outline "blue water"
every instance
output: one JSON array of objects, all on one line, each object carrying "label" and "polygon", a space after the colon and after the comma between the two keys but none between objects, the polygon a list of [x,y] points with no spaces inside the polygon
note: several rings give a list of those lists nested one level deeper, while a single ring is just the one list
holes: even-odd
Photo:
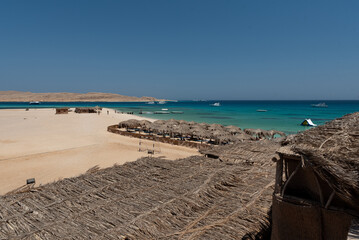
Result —
[{"label": "blue water", "polygon": [[[165,104],[156,104],[152,105],[144,103],[132,102],[99,102],[85,103],[81,102],[61,103],[48,103],[44,102],[39,105],[30,105],[27,103],[0,103],[0,108],[42,108],[65,107],[90,107],[97,106],[111,108],[126,112],[133,112],[138,116],[140,111],[147,112],[159,111],[163,108],[167,108],[170,111],[183,111],[183,114],[143,114],[139,116],[160,119],[168,119],[172,118],[190,121],[213,123],[217,123],[225,125],[235,125],[242,128],[260,128],[269,130],[274,129],[290,133],[306,130],[307,128],[299,125],[306,118],[311,118],[313,122],[319,125],[331,120],[353,112],[359,111],[359,101],[325,101],[329,108],[315,108],[310,105],[320,103],[320,101],[180,101],[178,102],[168,102]],[[215,102],[220,102],[222,106],[218,107],[211,106]],[[264,109],[268,112],[257,112],[256,109]]]}]

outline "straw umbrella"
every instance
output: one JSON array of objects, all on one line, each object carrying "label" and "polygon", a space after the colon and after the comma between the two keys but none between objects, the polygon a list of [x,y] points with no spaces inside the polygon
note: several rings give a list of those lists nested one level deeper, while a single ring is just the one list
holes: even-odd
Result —
[{"label": "straw umbrella", "polygon": [[238,127],[231,125],[230,126],[226,126],[225,128],[227,132],[228,131],[230,134],[234,135],[241,132],[241,129]]},{"label": "straw umbrella", "polygon": [[138,120],[134,119],[129,119],[131,120],[124,121],[119,123],[119,128],[126,128],[126,130],[131,129],[137,128],[141,126]]},{"label": "straw umbrella", "polygon": [[242,142],[246,140],[255,140],[251,135],[244,133],[246,132],[240,132],[242,133],[237,133],[237,134],[232,137],[234,137],[234,141],[240,141]]},{"label": "straw umbrella", "polygon": [[187,125],[181,124],[183,125],[180,125],[178,130],[180,135],[181,135],[182,141],[183,139],[183,137],[189,135],[190,135],[190,127]]},{"label": "straw umbrella", "polygon": [[232,135],[227,133],[227,134],[220,135],[217,137],[219,141],[219,143],[228,142],[233,142],[237,139]]},{"label": "straw umbrella", "polygon": [[223,130],[223,126],[219,124],[210,124],[208,128],[208,130],[213,131],[222,131]]},{"label": "straw umbrella", "polygon": [[146,120],[142,120],[140,121],[141,129],[144,131],[149,131],[151,129],[152,123],[150,121]]},{"label": "straw umbrella", "polygon": [[244,132],[252,136],[257,138],[261,138],[265,137],[265,133],[264,135],[265,130],[257,129],[247,129],[243,130],[246,131]]},{"label": "straw umbrella", "polygon": [[205,129],[208,129],[209,125],[210,124],[204,123],[198,123],[198,125]]}]

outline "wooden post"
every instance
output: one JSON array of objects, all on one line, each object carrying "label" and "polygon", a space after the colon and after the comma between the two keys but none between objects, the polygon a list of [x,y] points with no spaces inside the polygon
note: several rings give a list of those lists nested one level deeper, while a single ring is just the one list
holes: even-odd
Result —
[{"label": "wooden post", "polygon": [[276,161],[276,180],[275,189],[275,193],[279,193],[281,191],[282,183],[283,167],[283,158],[281,154],[280,155],[280,159]]}]

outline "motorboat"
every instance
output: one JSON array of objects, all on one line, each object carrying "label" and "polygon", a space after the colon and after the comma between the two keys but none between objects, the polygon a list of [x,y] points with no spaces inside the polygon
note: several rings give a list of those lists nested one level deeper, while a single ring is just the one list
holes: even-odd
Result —
[{"label": "motorboat", "polygon": [[311,104],[312,107],[321,108],[326,108],[329,106],[325,104],[327,103],[322,102],[322,103],[315,104]]},{"label": "motorboat", "polygon": [[317,124],[314,124],[311,119],[306,119],[300,124],[303,126],[317,126]]},{"label": "motorboat", "polygon": [[151,101],[149,102],[146,103],[148,104],[155,104],[155,102]]},{"label": "motorboat", "polygon": [[38,101],[32,101],[28,103],[31,105],[39,105],[41,103]]},{"label": "motorboat", "polygon": [[165,111],[155,111],[154,114],[168,114],[171,112]]},{"label": "motorboat", "polygon": [[167,110],[169,109],[165,108],[160,109],[163,111],[169,111]]},{"label": "motorboat", "polygon": [[159,101],[158,104],[165,104],[167,102],[165,101]]},{"label": "motorboat", "polygon": [[269,110],[260,109],[255,110],[258,112],[267,112]]},{"label": "motorboat", "polygon": [[210,105],[212,106],[216,106],[217,107],[222,105],[218,102],[215,103]]}]

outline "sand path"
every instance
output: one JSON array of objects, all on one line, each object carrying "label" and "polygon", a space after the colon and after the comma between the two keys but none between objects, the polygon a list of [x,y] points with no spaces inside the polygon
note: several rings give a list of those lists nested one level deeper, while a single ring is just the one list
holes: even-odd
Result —
[{"label": "sand path", "polygon": [[[107,126],[132,118],[144,119],[138,116],[123,114],[116,114],[113,110],[103,109],[102,114],[76,114],[72,112],[68,114],[55,115],[55,109],[32,109],[28,111],[22,110],[0,110],[0,195],[17,188],[23,186],[28,178],[36,178],[36,185],[44,184],[64,178],[76,176],[85,172],[96,165],[102,168],[135,160],[148,154],[138,151],[139,139],[122,136],[107,132]],[[154,156],[162,156],[168,159],[176,159],[198,154],[197,150],[188,148],[161,143],[155,147],[162,151]],[[152,148],[153,141],[143,141],[142,145]]]}]

